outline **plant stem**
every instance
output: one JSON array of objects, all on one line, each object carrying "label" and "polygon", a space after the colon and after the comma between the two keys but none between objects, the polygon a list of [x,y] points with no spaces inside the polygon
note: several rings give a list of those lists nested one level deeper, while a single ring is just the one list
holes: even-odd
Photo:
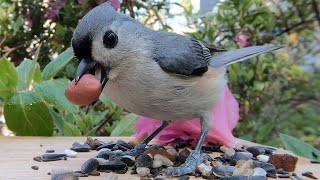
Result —
[{"label": "plant stem", "polygon": [[114,112],[113,112],[106,118],[105,118],[103,122],[97,127],[96,132],[97,133],[101,133],[102,131],[102,129],[105,125],[112,117],[114,114]]}]

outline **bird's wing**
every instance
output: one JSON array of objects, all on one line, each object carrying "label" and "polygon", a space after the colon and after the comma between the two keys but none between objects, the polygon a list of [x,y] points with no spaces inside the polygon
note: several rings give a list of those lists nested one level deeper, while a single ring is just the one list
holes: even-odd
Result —
[{"label": "bird's wing", "polygon": [[[163,48],[154,50],[155,53],[153,58],[159,65],[164,71],[177,74],[186,75],[197,75],[199,76],[206,72],[207,72],[208,68],[209,62],[212,57],[209,49],[206,47],[199,41],[195,39],[179,36],[169,36],[172,34],[167,34],[168,37],[164,39],[161,43],[166,45],[159,46]],[[168,40],[172,40],[169,43]]]}]

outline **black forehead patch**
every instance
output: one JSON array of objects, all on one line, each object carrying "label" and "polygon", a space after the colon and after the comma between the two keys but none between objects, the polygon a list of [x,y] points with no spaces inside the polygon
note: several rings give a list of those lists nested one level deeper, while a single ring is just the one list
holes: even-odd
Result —
[{"label": "black forehead patch", "polygon": [[91,52],[92,46],[92,40],[90,36],[86,36],[82,38],[73,38],[71,43],[74,51],[74,53],[77,59],[79,60],[85,57],[88,58],[92,58]]}]

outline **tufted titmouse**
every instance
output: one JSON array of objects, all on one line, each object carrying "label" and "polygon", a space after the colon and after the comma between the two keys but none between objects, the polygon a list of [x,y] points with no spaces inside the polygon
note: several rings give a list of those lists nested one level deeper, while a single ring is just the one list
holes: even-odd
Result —
[{"label": "tufted titmouse", "polygon": [[183,165],[168,170],[166,175],[181,175],[189,173],[195,169],[197,164],[205,160],[207,156],[200,152],[201,147],[208,131],[212,127],[211,110],[222,95],[224,87],[227,82],[226,73],[226,66],[241,61],[254,57],[260,54],[278,49],[281,46],[257,46],[224,52],[212,57],[209,46],[195,39],[173,33],[153,31],[134,19],[114,10],[107,2],[93,9],[81,19],[73,35],[72,44],[75,55],[80,62],[75,80],[76,82],[87,72],[95,73],[104,87],[104,93],[112,100],[127,110],[142,116],[163,120],[162,125],[133,150],[124,153],[135,155],[143,152],[147,144],[163,129],[172,121],[187,119],[200,118],[201,124],[201,133],[196,148]]}]

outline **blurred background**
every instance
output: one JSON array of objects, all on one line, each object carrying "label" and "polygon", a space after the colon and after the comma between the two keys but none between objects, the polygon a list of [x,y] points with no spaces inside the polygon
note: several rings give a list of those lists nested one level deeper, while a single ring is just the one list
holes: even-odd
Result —
[{"label": "blurred background", "polygon": [[[229,69],[229,85],[240,105],[240,112],[241,118],[238,125],[234,131],[235,136],[247,140],[269,145],[282,146],[279,133],[283,133],[297,138],[320,148],[320,14],[320,3],[316,0],[203,0],[199,1],[179,0],[108,0],[115,9],[136,19],[154,30],[169,31],[193,37],[224,49],[235,49],[254,45],[271,44],[286,45],[282,50],[255,58],[249,61],[232,65]],[[64,96],[64,90],[75,75],[77,63],[70,48],[70,42],[74,29],[79,21],[90,9],[107,0],[0,0],[0,130],[0,136],[25,135],[84,136],[131,136],[134,132],[134,125],[137,115],[127,112],[109,100],[106,96],[102,95],[96,105],[88,107],[78,107],[68,102]]]}]

